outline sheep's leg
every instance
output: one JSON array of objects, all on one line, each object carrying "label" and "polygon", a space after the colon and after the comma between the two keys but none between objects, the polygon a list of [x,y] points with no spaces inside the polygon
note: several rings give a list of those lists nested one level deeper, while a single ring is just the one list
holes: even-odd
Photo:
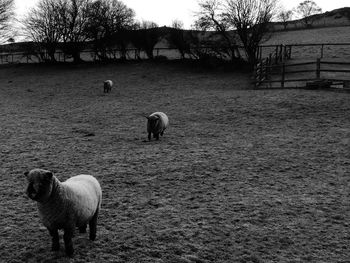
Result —
[{"label": "sheep's leg", "polygon": [[90,240],[94,241],[96,239],[97,225],[97,221],[99,210],[100,209],[97,209],[94,215],[90,221],[89,222],[90,235],[89,236]]},{"label": "sheep's leg", "polygon": [[151,133],[148,133],[148,139],[150,142],[151,138]]},{"label": "sheep's leg", "polygon": [[65,228],[64,231],[64,237],[63,235],[65,245],[65,249],[66,255],[70,257],[73,256],[74,251],[73,246],[72,238],[74,235],[74,228]]},{"label": "sheep's leg", "polygon": [[159,134],[162,136],[163,136],[164,132],[164,130]]},{"label": "sheep's leg", "polygon": [[157,140],[159,140],[159,133],[154,136],[156,139]]},{"label": "sheep's leg", "polygon": [[85,224],[80,227],[79,228],[79,232],[82,233],[86,233],[87,231],[86,232],[87,225]]},{"label": "sheep's leg", "polygon": [[59,236],[57,228],[56,230],[49,230],[49,232],[52,237],[52,251],[58,251],[60,246],[59,243]]}]

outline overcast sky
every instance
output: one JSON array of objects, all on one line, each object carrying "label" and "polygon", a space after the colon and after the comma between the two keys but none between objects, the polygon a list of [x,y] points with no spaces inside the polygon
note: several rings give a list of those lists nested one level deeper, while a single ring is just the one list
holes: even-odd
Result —
[{"label": "overcast sky", "polygon": [[[139,20],[147,20],[156,22],[160,26],[166,25],[170,26],[173,20],[177,19],[183,21],[186,28],[190,28],[193,23],[193,13],[198,10],[198,0],[124,0],[123,2],[129,7],[133,9],[136,13],[136,18]],[[314,0],[322,9],[324,11],[331,11],[331,10],[343,7],[350,7],[350,0]],[[16,8],[18,15],[22,15],[26,13],[28,9],[34,6],[40,0],[15,0],[16,4]],[[289,10],[297,6],[302,0],[298,1],[284,0],[279,0],[282,6]]]}]

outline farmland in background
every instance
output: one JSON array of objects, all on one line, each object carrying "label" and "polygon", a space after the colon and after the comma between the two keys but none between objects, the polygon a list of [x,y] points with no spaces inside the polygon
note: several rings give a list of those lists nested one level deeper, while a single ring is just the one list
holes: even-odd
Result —
[{"label": "farmland in background", "polygon": [[[278,45],[282,44],[287,45],[319,44],[350,43],[350,26],[342,27],[331,27],[310,29],[306,30],[285,31],[273,33],[267,42],[262,43],[262,45]],[[320,46],[293,46],[292,51],[292,59],[299,60],[315,59],[321,55],[321,50]],[[341,59],[350,59],[350,45],[345,46],[326,46],[324,50],[324,58]],[[263,55],[267,56],[269,53],[274,51],[274,48],[264,48],[264,52]]]}]

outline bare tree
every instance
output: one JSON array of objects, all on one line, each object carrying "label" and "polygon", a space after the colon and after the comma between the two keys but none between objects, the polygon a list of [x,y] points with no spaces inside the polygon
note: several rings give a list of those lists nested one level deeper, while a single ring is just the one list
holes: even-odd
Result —
[{"label": "bare tree", "polygon": [[154,58],[154,54],[153,53],[155,45],[158,43],[161,38],[165,33],[155,22],[149,21],[143,21],[140,23],[136,23],[135,26],[135,30],[132,30],[129,35],[130,40],[133,45],[138,49],[138,57],[140,60],[140,50],[144,50],[146,54],[149,59],[153,59]]},{"label": "bare tree", "polygon": [[198,28],[210,28],[214,29],[220,33],[226,41],[230,48],[232,60],[235,58],[235,51],[238,51],[237,44],[234,34],[227,30],[235,30],[239,37],[244,47],[248,62],[252,65],[254,65],[256,61],[256,53],[259,45],[263,38],[267,36],[268,29],[268,25],[272,18],[276,9],[277,0],[205,0],[200,3],[200,10],[196,24]]},{"label": "bare tree", "polygon": [[183,21],[182,21],[178,19],[174,19],[172,22],[171,27],[173,28],[180,29],[184,29],[184,25]]},{"label": "bare tree", "polygon": [[0,42],[3,42],[9,39],[10,27],[10,22],[14,15],[14,11],[13,13],[14,7],[14,0],[0,0]]},{"label": "bare tree", "polygon": [[61,34],[59,30],[59,15],[57,11],[57,1],[53,0],[41,0],[36,7],[32,8],[28,13],[22,22],[23,26],[23,30],[25,34],[28,38],[34,42],[36,49],[36,55],[41,54],[40,60],[46,60],[45,54],[47,53],[51,61],[56,61],[55,57],[55,53],[58,46],[61,38]]},{"label": "bare tree", "polygon": [[259,45],[268,32],[268,25],[274,15],[276,8],[276,0],[226,0],[226,11],[224,15],[228,23],[235,27],[237,32],[244,47],[248,62],[253,66],[256,62],[256,55]]},{"label": "bare tree", "polygon": [[317,14],[322,13],[322,9],[313,1],[309,0],[305,0],[298,5],[296,9],[297,13],[301,16],[306,27],[311,27],[314,21],[314,19],[313,15]]},{"label": "bare tree", "polygon": [[176,47],[180,53],[182,59],[184,59],[186,54],[191,54],[190,42],[185,30],[183,28],[183,22],[179,20],[174,20],[167,36],[167,38],[170,44]]},{"label": "bare tree", "polygon": [[80,56],[81,51],[85,48],[86,42],[89,36],[86,32],[88,25],[89,20],[88,11],[90,6],[91,0],[56,0],[57,7],[57,11],[59,15],[58,21],[59,21],[58,29],[61,36],[61,40],[63,43],[63,51],[68,55],[73,57],[74,62],[79,62],[82,60]]},{"label": "bare tree", "polygon": [[215,30],[221,35],[225,42],[226,46],[229,51],[229,55],[231,60],[235,60],[239,54],[237,42],[235,37],[230,30],[234,29],[228,21],[225,16],[223,2],[219,0],[204,0],[199,3],[199,10],[196,15],[197,19],[194,25],[196,29],[203,30]]},{"label": "bare tree", "polygon": [[124,39],[122,39],[125,35],[125,31],[131,29],[134,23],[135,12],[129,8],[122,2],[118,0],[98,0],[90,4],[89,13],[89,21],[87,29],[87,33],[90,39],[94,41],[95,51],[98,56],[102,59],[107,59],[109,49],[116,45],[122,50],[122,57],[125,58],[126,48],[126,44]]},{"label": "bare tree", "polygon": [[282,22],[285,30],[287,29],[288,23],[292,18],[293,14],[293,11],[291,10],[283,10],[279,12],[277,16],[278,20]]}]

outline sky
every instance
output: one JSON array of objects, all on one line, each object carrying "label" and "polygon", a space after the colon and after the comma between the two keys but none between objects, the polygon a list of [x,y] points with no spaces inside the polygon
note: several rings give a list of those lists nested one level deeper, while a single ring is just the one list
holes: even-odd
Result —
[{"label": "sky", "polygon": [[[193,17],[195,12],[198,11],[198,0],[123,0],[121,1],[134,10],[136,14],[136,19],[156,22],[160,26],[170,26],[174,20],[179,20],[183,22],[186,29],[189,29],[193,23]],[[343,7],[350,7],[350,0],[314,0],[319,7],[321,7],[323,12]],[[23,16],[30,8],[35,6],[39,0],[15,0],[16,8],[16,12],[19,16]],[[293,1],[291,0],[279,0],[281,5],[286,9],[289,10],[297,6],[302,0]]]}]

